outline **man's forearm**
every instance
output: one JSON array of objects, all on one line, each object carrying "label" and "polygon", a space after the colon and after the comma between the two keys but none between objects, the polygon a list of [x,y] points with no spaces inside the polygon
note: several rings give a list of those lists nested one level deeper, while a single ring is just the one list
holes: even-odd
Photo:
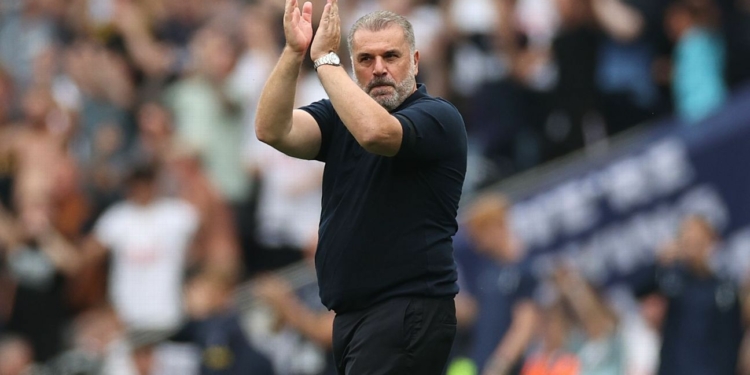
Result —
[{"label": "man's forearm", "polygon": [[275,305],[277,311],[289,325],[301,333],[308,338],[321,345],[328,348],[332,345],[332,320],[329,322],[324,321],[318,314],[312,311],[296,299],[287,299]]},{"label": "man's forearm", "polygon": [[360,145],[369,151],[377,152],[378,145],[390,139],[397,140],[400,146],[402,129],[398,121],[385,109],[360,88],[351,78],[342,67],[323,65],[318,70],[318,76],[336,111],[344,124]]},{"label": "man's forearm", "polygon": [[523,301],[513,310],[513,321],[508,331],[494,352],[485,372],[486,375],[507,374],[508,372],[522,356],[529,344],[534,334],[538,320],[536,309],[531,301]]},{"label": "man's forearm", "polygon": [[262,91],[256,113],[255,128],[258,139],[272,145],[280,140],[291,131],[292,118],[296,93],[296,87],[300,69],[304,56],[291,51],[285,48],[276,66],[269,77]]}]

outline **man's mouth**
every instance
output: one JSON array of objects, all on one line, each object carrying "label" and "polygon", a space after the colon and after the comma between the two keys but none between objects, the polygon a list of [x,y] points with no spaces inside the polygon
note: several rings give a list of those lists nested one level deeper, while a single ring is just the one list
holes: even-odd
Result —
[{"label": "man's mouth", "polygon": [[386,94],[391,90],[388,90],[393,88],[393,86],[388,84],[383,84],[374,86],[370,89],[370,93],[374,95],[381,95]]}]

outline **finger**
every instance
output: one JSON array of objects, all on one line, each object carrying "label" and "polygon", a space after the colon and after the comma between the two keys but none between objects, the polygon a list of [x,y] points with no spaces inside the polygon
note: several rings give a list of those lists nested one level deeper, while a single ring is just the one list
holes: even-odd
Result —
[{"label": "finger", "polygon": [[338,1],[336,0],[334,0],[333,11],[334,12],[335,26],[338,29],[340,29],[340,25],[341,21],[339,13],[338,5]]},{"label": "finger", "polygon": [[298,25],[299,23],[300,17],[300,13],[299,9],[295,7],[292,11],[292,21],[293,25]]},{"label": "finger", "polygon": [[310,22],[312,22],[312,15],[313,7],[311,2],[308,1],[303,4],[302,17],[305,21]]},{"label": "finger", "polygon": [[286,0],[285,4],[284,13],[285,19],[289,20],[292,15],[292,11],[294,6],[293,3],[296,3],[297,0]]},{"label": "finger", "polygon": [[324,7],[323,14],[322,12],[321,17],[320,24],[322,25],[327,24],[328,21],[330,17],[331,6],[330,3],[327,3]]},{"label": "finger", "polygon": [[338,13],[335,5],[332,2],[328,4],[330,7],[329,18],[330,26],[335,26],[335,23],[338,17]]},{"label": "finger", "polygon": [[333,18],[338,22],[340,19],[339,13],[338,0],[332,0],[331,3],[331,10]]}]

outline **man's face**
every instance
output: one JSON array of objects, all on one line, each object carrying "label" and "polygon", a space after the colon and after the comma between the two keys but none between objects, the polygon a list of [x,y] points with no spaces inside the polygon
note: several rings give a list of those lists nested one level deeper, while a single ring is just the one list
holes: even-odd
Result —
[{"label": "man's face", "polygon": [[354,73],[359,86],[377,102],[389,111],[393,111],[415,90],[419,56],[418,51],[412,56],[404,32],[400,26],[392,25],[384,29],[377,31],[361,29],[355,33],[352,43],[352,60]]},{"label": "man's face", "polygon": [[687,218],[682,224],[680,236],[681,250],[685,252],[684,256],[688,263],[697,266],[706,264],[709,260],[713,247],[714,240],[708,228],[697,219],[693,218]]},{"label": "man's face", "polygon": [[501,259],[503,261],[512,261],[514,253],[512,233],[510,231],[504,213],[485,220],[484,222],[470,225],[469,234],[477,251],[490,256]]}]

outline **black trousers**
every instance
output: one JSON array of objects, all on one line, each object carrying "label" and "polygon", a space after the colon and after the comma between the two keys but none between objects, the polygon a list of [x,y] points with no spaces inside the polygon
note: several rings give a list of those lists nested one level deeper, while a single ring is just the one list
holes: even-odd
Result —
[{"label": "black trousers", "polygon": [[403,297],[391,299],[364,310],[339,314],[334,318],[333,337],[333,356],[339,375],[377,375],[381,374],[396,375],[439,375],[443,373],[456,333],[456,319],[454,298]]}]

